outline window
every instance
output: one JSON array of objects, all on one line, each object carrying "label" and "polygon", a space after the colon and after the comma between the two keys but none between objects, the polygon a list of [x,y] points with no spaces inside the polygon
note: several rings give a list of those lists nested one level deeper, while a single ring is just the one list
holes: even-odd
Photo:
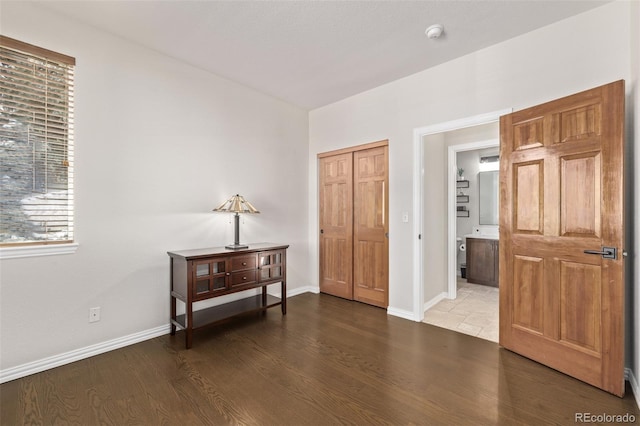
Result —
[{"label": "window", "polygon": [[0,246],[5,247],[73,242],[73,86],[75,59],[0,35]]}]

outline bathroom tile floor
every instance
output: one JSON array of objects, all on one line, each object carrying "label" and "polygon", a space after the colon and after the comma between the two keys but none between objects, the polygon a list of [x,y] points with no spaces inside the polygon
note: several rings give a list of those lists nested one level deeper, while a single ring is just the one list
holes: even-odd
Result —
[{"label": "bathroom tile floor", "polygon": [[428,310],[425,314],[424,322],[433,325],[467,334],[488,340],[498,342],[499,319],[499,307],[498,288],[468,283],[465,279],[458,277],[458,288],[456,300],[444,299]]}]

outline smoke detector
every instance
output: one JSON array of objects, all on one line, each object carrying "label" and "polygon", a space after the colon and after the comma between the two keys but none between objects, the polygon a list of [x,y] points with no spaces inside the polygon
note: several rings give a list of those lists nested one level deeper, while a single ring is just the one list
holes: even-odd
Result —
[{"label": "smoke detector", "polygon": [[443,33],[444,29],[443,25],[439,24],[435,24],[430,26],[425,30],[425,32],[426,36],[430,39],[436,39],[440,37]]}]

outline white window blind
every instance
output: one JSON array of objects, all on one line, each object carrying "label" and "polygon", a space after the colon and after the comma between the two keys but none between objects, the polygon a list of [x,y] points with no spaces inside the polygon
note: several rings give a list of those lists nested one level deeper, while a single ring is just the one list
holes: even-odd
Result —
[{"label": "white window blind", "polygon": [[1,246],[29,244],[67,243],[73,241],[73,87],[75,59],[0,35],[0,242]]}]

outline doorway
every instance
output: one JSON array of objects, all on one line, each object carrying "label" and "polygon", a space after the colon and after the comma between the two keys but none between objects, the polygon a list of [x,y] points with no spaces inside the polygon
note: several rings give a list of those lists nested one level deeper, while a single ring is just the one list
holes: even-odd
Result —
[{"label": "doorway", "polygon": [[[475,134],[472,128],[480,126],[499,128],[498,121],[500,116],[512,112],[508,109],[459,120],[452,121],[416,129],[414,131],[414,217],[418,218],[413,225],[417,237],[414,244],[414,317],[416,321],[424,321],[424,312],[444,299],[455,299],[457,292],[457,281],[456,266],[457,250],[455,217],[457,209],[456,196],[456,179],[455,154],[460,151],[492,147],[498,145],[498,132],[494,130],[489,137]],[[438,146],[437,151],[443,154],[440,165],[446,161],[447,168],[443,170],[442,178],[427,180],[424,171],[428,167],[430,174],[434,171],[430,165],[425,164],[427,156],[433,146]],[[438,221],[438,225],[447,231],[433,234],[429,222],[425,223],[425,212]],[[457,131],[462,138],[447,146],[446,135]],[[435,198],[425,199],[425,189],[447,201],[436,202]],[[429,254],[429,281],[425,281],[425,266]],[[434,208],[447,213],[433,212]],[[433,254],[438,255],[434,263]],[[433,204],[427,207],[427,201]],[[444,220],[436,219],[445,216]]]},{"label": "doorway", "polygon": [[[447,219],[455,228],[456,240],[452,243],[456,250],[453,270],[447,270],[447,282],[450,274],[454,276],[454,288],[448,289],[447,294],[452,293],[455,297],[447,297],[426,310],[424,322],[433,325],[492,341],[498,342],[499,332],[499,297],[497,280],[498,230],[498,199],[499,193],[497,184],[499,144],[497,137],[500,131],[496,122],[444,133],[444,141],[448,146],[448,155],[453,161],[457,173],[455,177],[444,184],[448,193],[453,190],[456,207],[455,214]],[[425,184],[429,184],[429,179],[425,178]],[[481,140],[488,137],[496,139]],[[424,285],[428,285],[428,276]],[[434,142],[429,140],[424,143]]]}]

